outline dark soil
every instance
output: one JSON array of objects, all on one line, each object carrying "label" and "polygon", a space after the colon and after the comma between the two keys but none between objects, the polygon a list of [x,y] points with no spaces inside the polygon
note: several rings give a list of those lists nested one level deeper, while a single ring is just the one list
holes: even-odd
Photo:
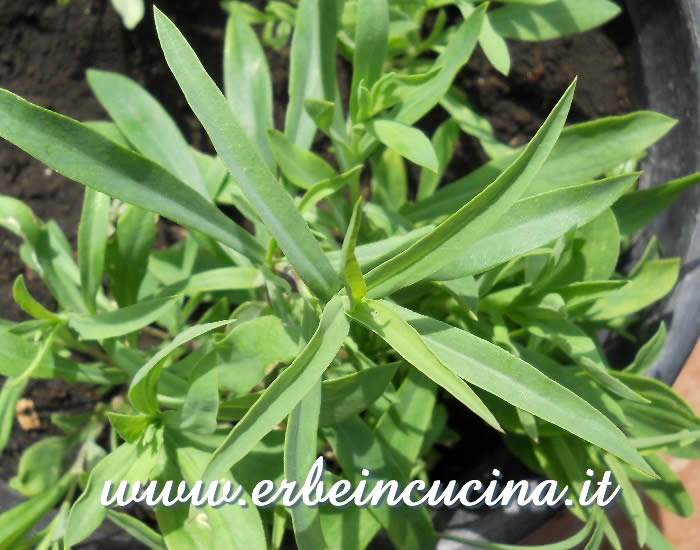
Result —
[{"label": "dark soil", "polygon": [[[119,18],[105,0],[72,0],[68,6],[56,6],[56,0],[0,0],[0,85],[40,105],[81,120],[108,118],[85,83],[85,70],[94,67],[121,72],[140,82],[164,104],[191,143],[204,150],[211,150],[208,138],[188,107],[161,54],[152,21],[149,15],[132,33],[123,29]],[[580,78],[570,121],[581,121],[608,115],[626,113],[639,107],[634,37],[626,20],[620,19],[601,30],[547,43],[510,43],[514,69],[508,79],[493,71],[479,50],[457,80],[477,108],[488,117],[500,139],[518,146],[530,138],[575,76]],[[0,193],[23,199],[41,219],[55,219],[75,246],[83,187],[56,174],[3,140],[0,144]],[[71,386],[59,381],[32,382],[24,395],[34,401],[43,428],[26,433],[15,424],[12,439],[0,458],[0,477],[6,479],[14,473],[19,455],[27,445],[54,431],[48,420],[52,412],[90,409],[98,399],[93,388]],[[158,7],[172,18],[201,57],[203,64],[217,82],[221,81],[221,58],[225,16],[215,1],[189,1],[161,0]],[[11,284],[23,272],[32,293],[50,308],[53,300],[39,279],[25,268],[18,257],[19,239],[0,228],[0,316],[18,321],[26,318],[12,300]],[[476,142],[464,134],[445,180],[450,181],[478,166],[486,159]],[[288,50],[269,53],[275,91],[277,127],[281,127],[287,98],[286,69]],[[472,435],[456,451],[461,456],[460,471],[475,465],[481,453],[473,453],[472,443],[479,440],[479,449],[497,445],[499,439],[490,430]],[[428,123],[434,127],[445,115],[437,110]]]}]

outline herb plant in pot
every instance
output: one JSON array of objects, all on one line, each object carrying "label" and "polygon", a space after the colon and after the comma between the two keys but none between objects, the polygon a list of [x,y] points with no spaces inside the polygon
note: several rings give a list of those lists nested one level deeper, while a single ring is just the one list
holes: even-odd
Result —
[{"label": "herb plant in pot", "polygon": [[[28,379],[55,378],[97,385],[106,400],[86,416],[53,418],[66,435],[35,443],[23,456],[13,485],[29,499],[0,516],[0,548],[80,544],[108,518],[151,548],[278,548],[289,531],[300,548],[364,548],[383,530],[396,548],[431,548],[438,539],[427,507],[355,506],[253,506],[250,494],[264,480],[303,482],[320,454],[327,459],[323,480],[328,487],[342,479],[371,491],[381,479],[403,486],[416,479],[428,486],[441,475],[433,450],[448,437],[447,409],[500,430],[513,453],[531,468],[572,488],[572,512],[586,522],[582,532],[561,547],[587,540],[591,549],[617,537],[603,511],[577,504],[585,482],[610,470],[623,488],[621,499],[635,524],[640,543],[657,544],[661,536],[645,516],[632,481],[658,495],[656,478],[670,476],[657,452],[697,456],[700,420],[669,388],[641,375],[664,341],[663,324],[624,373],[611,370],[595,336],[600,329],[623,333],[634,314],[669,293],[677,277],[679,261],[660,258],[653,244],[628,276],[615,274],[622,233],[638,222],[640,201],[652,216],[658,204],[634,187],[640,174],[617,168],[668,132],[674,121],[649,111],[564,127],[577,84],[572,82],[533,139],[519,150],[496,149],[491,162],[440,189],[450,122],[431,141],[416,124],[438,104],[460,100],[450,95],[452,83],[488,27],[487,7],[461,4],[463,20],[446,30],[433,45],[438,55],[425,70],[385,72],[393,11],[386,2],[359,1],[351,40],[340,45],[354,65],[347,104],[336,81],[336,38],[345,14],[335,2],[302,1],[296,6],[290,63],[290,98],[283,132],[273,128],[271,86],[264,52],[251,25],[234,11],[228,21],[223,95],[173,23],[156,9],[155,18],[163,53],[187,100],[217,149],[214,156],[191,149],[163,108],[130,78],[93,70],[87,80],[114,122],[82,123],[41,108],[8,91],[0,91],[0,135],[65,176],[86,186],[76,259],[58,225],[38,220],[27,206],[6,196],[0,200],[0,224],[23,238],[22,258],[50,289],[59,307],[52,312],[33,298],[20,276],[12,287],[16,302],[33,320],[1,327],[3,428]],[[168,483],[226,480],[245,489],[240,502],[214,507],[160,506],[146,519],[100,505],[105,482],[151,482]],[[167,249],[152,251],[158,215],[186,227],[187,237]],[[416,202],[410,200],[404,162],[422,167]],[[697,180],[697,175],[664,185],[664,193],[676,193]],[[34,534],[32,529],[52,508],[58,508],[49,525]],[[243,223],[232,222],[217,205],[233,206]],[[314,153],[309,149],[317,134],[324,136]],[[685,498],[673,482],[668,490]]]}]

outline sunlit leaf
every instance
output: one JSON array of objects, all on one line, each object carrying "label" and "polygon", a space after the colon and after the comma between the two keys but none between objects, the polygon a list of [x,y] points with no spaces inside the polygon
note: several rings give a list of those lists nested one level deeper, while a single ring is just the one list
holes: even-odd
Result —
[{"label": "sunlit leaf", "polygon": [[222,94],[204,69],[196,55],[182,35],[168,18],[156,9],[156,25],[166,58],[188,101],[209,134],[216,149],[227,165],[237,183],[242,189],[292,264],[309,288],[321,298],[327,300],[339,286],[339,280],[304,221],[297,211],[290,197],[276,180],[254,144],[250,141]]},{"label": "sunlit leaf", "polygon": [[273,164],[265,134],[268,129],[274,127],[273,114],[273,96],[270,72],[266,56],[254,30],[244,18],[236,15],[232,11],[227,20],[224,48],[224,92],[233,110],[238,117],[248,137],[255,142],[261,153],[268,163]]},{"label": "sunlit leaf", "polygon": [[523,194],[552,149],[563,127],[573,97],[575,82],[569,88],[536,135],[514,163],[486,189],[427,235],[402,253],[369,272],[366,276],[369,297],[385,296],[398,289],[418,281],[433,273],[458,256],[459,252],[487,233]]},{"label": "sunlit leaf", "polygon": [[585,31],[603,24],[616,16],[620,13],[620,7],[609,0],[590,0],[584,5],[576,0],[559,0],[555,2],[542,3],[543,5],[532,6],[525,4],[514,3],[494,11],[491,16],[492,23],[495,31],[505,38],[524,40],[548,40]]},{"label": "sunlit leaf", "polygon": [[227,471],[243,457],[298,404],[320,378],[342,345],[343,341],[349,330],[349,325],[343,312],[342,302],[339,297],[334,297],[326,306],[317,330],[307,345],[294,362],[277,377],[233,429],[211,458],[204,475],[206,479],[218,479],[221,473]]},{"label": "sunlit leaf", "polygon": [[163,168],[139,155],[125,149],[76,121],[34,105],[7,91],[0,90],[0,111],[4,112],[0,124],[0,135],[18,146],[64,176],[103,193],[154,212],[189,227],[194,227],[236,250],[253,258],[262,258],[263,249],[252,236],[240,228],[200,195]]},{"label": "sunlit leaf", "polygon": [[209,194],[203,182],[193,154],[186,141],[176,124],[157,100],[136,82],[120,74],[92,69],[87,72],[87,80],[95,94],[129,142],[146,157],[160,164],[193,189],[209,200]]}]

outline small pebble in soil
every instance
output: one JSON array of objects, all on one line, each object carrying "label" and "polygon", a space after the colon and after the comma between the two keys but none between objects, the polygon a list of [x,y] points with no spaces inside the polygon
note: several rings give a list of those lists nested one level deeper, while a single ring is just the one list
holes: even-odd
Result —
[{"label": "small pebble in soil", "polygon": [[34,403],[31,399],[23,398],[17,401],[17,403],[15,412],[17,421],[22,429],[27,431],[40,429],[40,420],[35,408]]}]

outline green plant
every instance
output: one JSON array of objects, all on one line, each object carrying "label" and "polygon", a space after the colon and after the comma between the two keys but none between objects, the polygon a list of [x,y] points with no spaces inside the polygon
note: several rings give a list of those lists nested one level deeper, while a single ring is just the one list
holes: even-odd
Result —
[{"label": "green plant", "polygon": [[[56,223],[39,221],[25,204],[9,197],[0,197],[0,224],[22,238],[21,256],[53,293],[58,311],[49,311],[31,296],[21,276],[14,282],[14,299],[33,320],[3,324],[0,334],[0,372],[8,377],[0,393],[2,445],[8,440],[14,406],[29,379],[55,378],[96,385],[106,398],[93,412],[77,417],[56,415],[51,419],[66,435],[41,441],[24,452],[13,485],[30,499],[0,516],[0,549],[79,543],[108,518],[152,548],[278,548],[287,527],[293,529],[299,548],[363,548],[383,528],[397,548],[429,548],[436,538],[427,508],[238,506],[155,508],[159,533],[132,516],[99,506],[104,481],[233,480],[249,491],[263,479],[302,481],[320,451],[333,460],[323,480],[347,479],[357,484],[365,467],[378,479],[427,479],[440,443],[452,440],[445,404],[457,400],[503,435],[508,446],[528,466],[581,492],[587,468],[614,473],[640,542],[659,549],[666,543],[645,515],[632,481],[660,504],[684,516],[693,513],[689,497],[656,453],[700,458],[700,419],[671,389],[641,375],[664,346],[663,324],[623,373],[610,368],[596,335],[602,328],[624,335],[639,313],[673,289],[680,261],[661,259],[654,240],[630,275],[615,272],[622,242],[700,178],[699,174],[642,191],[632,189],[639,175],[624,168],[670,130],[674,121],[656,113],[642,112],[564,127],[576,85],[572,84],[527,147],[500,156],[457,181],[437,188],[454,145],[454,121],[439,127],[432,141],[414,125],[443,100],[483,33],[486,5],[475,8],[449,35],[441,53],[424,73],[410,76],[384,73],[390,29],[387,2],[360,0],[354,36],[353,77],[347,109],[342,106],[334,67],[339,3],[301,0],[296,8],[284,133],[273,128],[271,83],[264,50],[246,20],[232,14],[227,23],[223,95],[174,25],[158,10],[154,17],[166,60],[217,152],[215,156],[191,149],[163,108],[135,82],[115,74],[91,70],[87,80],[114,122],[79,122],[34,105],[8,91],[0,90],[0,135],[63,175],[86,186],[76,263],[67,240]],[[604,512],[575,505],[570,511],[587,522],[582,533],[558,546],[620,544]],[[158,215],[184,226],[188,236],[172,247],[153,251]],[[417,201],[411,202],[405,161],[421,166]],[[45,529],[31,536],[31,528],[54,506],[59,512]],[[235,223],[216,206],[232,207],[246,218],[245,227]],[[323,150],[309,151],[318,131],[325,135]]]},{"label": "green plant", "polygon": [[[455,34],[460,34],[457,18],[448,14],[450,9],[458,11],[467,19],[479,5],[486,10],[477,42],[488,60],[498,72],[508,76],[512,64],[507,40],[533,42],[557,39],[595,28],[615,18],[621,11],[619,6],[611,0],[508,0],[491,4],[482,0],[390,0],[383,20],[387,27],[388,39],[381,49],[384,53],[384,78],[370,85],[365,81],[366,96],[373,98],[379,96],[386,101],[397,81],[420,83],[421,78],[429,76],[436,55],[441,55]],[[442,139],[448,139],[459,130],[479,140],[485,153],[491,158],[513,152],[513,148],[497,139],[493,134],[490,122],[477,111],[463,92],[454,86],[440,99],[440,106],[448,112],[454,121],[445,129]],[[297,2],[270,0],[262,10],[252,7],[249,3],[232,0],[224,0],[221,5],[231,13],[255,25],[262,25],[261,37],[265,45],[281,50],[288,44],[297,16]],[[367,10],[366,4],[357,0],[344,0],[338,24],[337,45],[339,53],[351,63],[355,53],[355,27],[358,21],[365,25],[382,20],[378,13]],[[433,188],[431,184],[421,191],[424,197]],[[417,79],[409,79],[408,75],[417,75]],[[380,109],[385,106],[380,103],[374,107]],[[428,178],[436,183],[440,178]]]},{"label": "green plant", "polygon": [[[130,30],[135,28],[140,23],[144,16],[145,12],[145,7],[144,0],[110,0],[112,6],[119,15],[121,17],[124,27]],[[57,0],[59,5],[67,5],[71,0]]]}]

